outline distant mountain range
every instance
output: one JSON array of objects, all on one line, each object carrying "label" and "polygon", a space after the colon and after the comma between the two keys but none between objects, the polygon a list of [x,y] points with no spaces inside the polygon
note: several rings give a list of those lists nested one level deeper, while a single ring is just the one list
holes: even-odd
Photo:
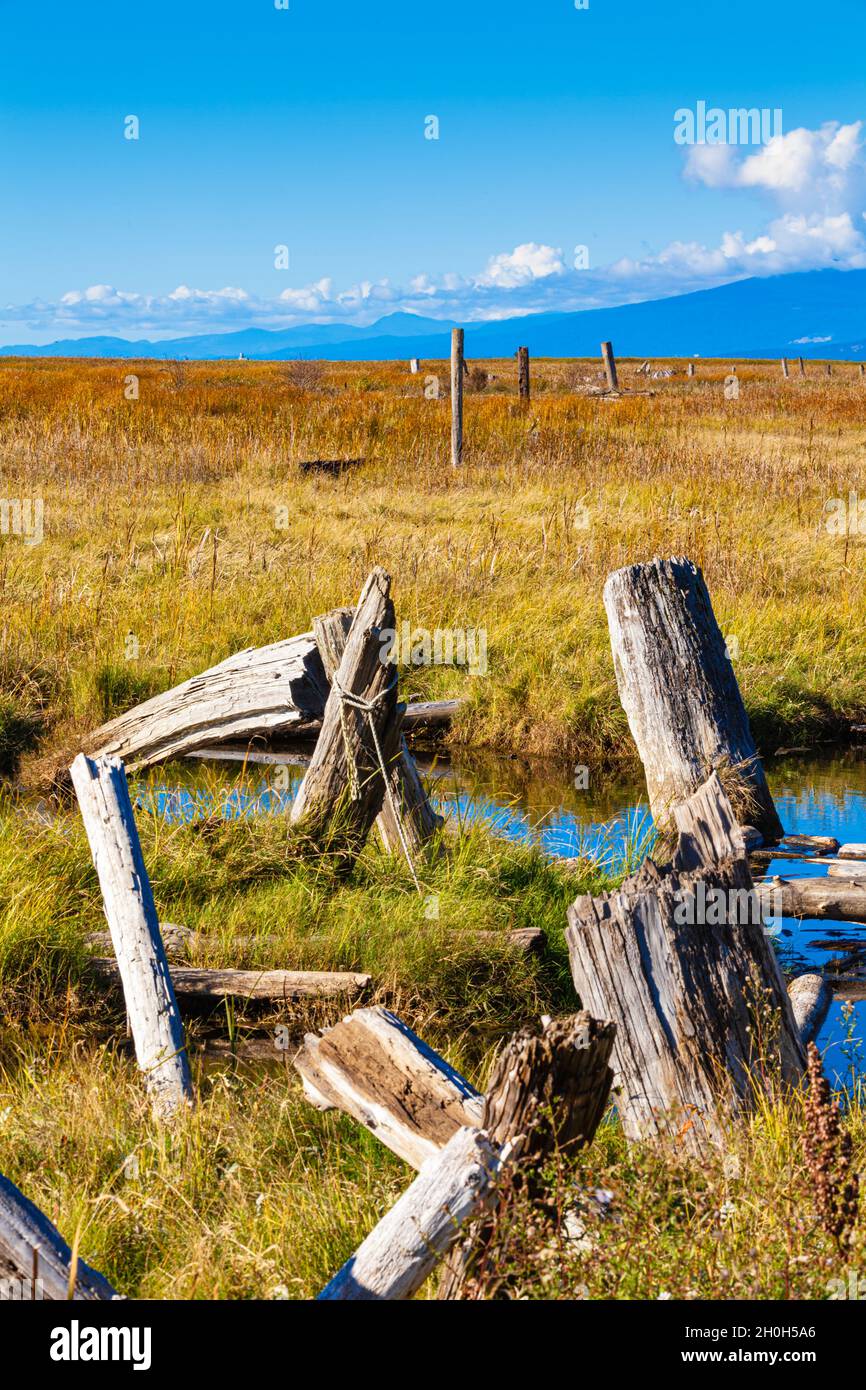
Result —
[{"label": "distant mountain range", "polygon": [[[618,356],[768,358],[783,356],[826,359],[866,358],[866,270],[822,270],[743,280],[713,289],[634,304],[564,313],[544,313],[465,325],[467,358],[512,357],[519,345],[527,345],[533,357],[581,357],[597,355],[601,339],[611,339]],[[0,356],[190,359],[290,360],[308,358],[334,360],[440,359],[449,356],[452,322],[395,312],[364,328],[337,324],[310,324],[283,330],[250,329],[157,341],[101,337],[62,340],[48,345],[17,345],[0,348]]]}]

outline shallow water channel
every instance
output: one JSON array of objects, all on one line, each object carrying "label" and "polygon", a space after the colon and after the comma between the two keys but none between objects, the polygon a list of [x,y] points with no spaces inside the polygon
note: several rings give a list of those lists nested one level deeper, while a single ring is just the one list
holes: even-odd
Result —
[{"label": "shallow water channel", "polygon": [[[475,755],[419,760],[439,809],[449,816],[486,821],[497,834],[540,846],[553,855],[595,854],[617,868],[628,862],[633,867],[651,843],[652,825],[642,781],[605,780],[583,787],[585,777],[557,764]],[[241,754],[238,761],[190,762],[154,773],[134,784],[137,805],[177,823],[219,813],[230,818],[282,813],[290,804],[307,759],[244,767]],[[780,756],[766,760],[768,779],[786,831],[835,837],[841,841],[866,842],[866,745],[858,747]],[[866,924],[779,918],[768,923],[786,973],[824,969],[831,960],[857,944],[866,945]],[[818,1041],[830,1075],[850,1084],[853,1071],[866,1072],[866,999],[835,999]],[[827,865],[779,858],[770,863],[767,872],[787,876],[822,876]],[[861,986],[845,992],[866,994],[866,978]]]}]

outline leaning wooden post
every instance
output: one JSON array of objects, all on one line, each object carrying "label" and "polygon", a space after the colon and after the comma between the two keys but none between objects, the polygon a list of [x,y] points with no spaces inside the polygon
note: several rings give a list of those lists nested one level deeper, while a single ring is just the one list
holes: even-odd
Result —
[{"label": "leaning wooden post", "polygon": [[859,367],[859,376],[862,377],[866,374],[866,365],[860,362]]},{"label": "leaning wooden post", "polygon": [[601,352],[606,375],[608,389],[612,391],[618,390],[618,380],[616,363],[611,342],[606,341],[601,344]]},{"label": "leaning wooden post", "polygon": [[789,368],[787,359],[783,356],[781,359],[781,364],[782,374],[784,379],[789,379]]},{"label": "leaning wooden post", "polygon": [[314,753],[291,810],[291,823],[302,824],[329,849],[342,857],[347,871],[352,865],[382,807],[385,792],[379,760],[380,751],[387,770],[399,754],[402,716],[397,699],[396,667],[387,657],[387,634],[394,631],[394,609],[390,594],[390,578],[379,566],[371,572],[362,590],[338,669],[334,675]]},{"label": "leaning wooden post", "polygon": [[580,897],[569,910],[566,936],[575,988],[584,1008],[615,1020],[616,1032],[613,1055],[617,1106],[626,1137],[633,1140],[668,1136],[693,1153],[724,1142],[730,1121],[754,1109],[759,1095],[781,1084],[797,1084],[806,1059],[777,960],[766,933],[741,834],[716,774],[675,812],[680,841],[673,862],[660,870],[650,859],[614,893]]},{"label": "leaning wooden post", "polygon": [[174,993],[152,893],[137,832],[123,763],[117,758],[91,759],[80,753],[70,769],[103,898],[104,908],[122,984],[136,1055],[158,1117],[168,1118],[194,1099],[183,1028]]},{"label": "leaning wooden post", "polygon": [[[389,767],[390,795],[384,797],[376,824],[385,849],[391,853],[399,853],[405,846],[412,852],[421,852],[445,822],[431,806],[413,758],[402,735],[398,755]],[[352,608],[341,608],[313,618],[314,634],[328,681],[332,681],[342,659],[354,615]]]},{"label": "leaning wooden post", "polygon": [[71,1298],[77,1301],[108,1301],[119,1297],[103,1275],[75,1257],[55,1226],[11,1181],[0,1174],[0,1301],[11,1296],[2,1286],[14,1285],[11,1295],[17,1301],[43,1300],[60,1302]]},{"label": "leaning wooden post", "polygon": [[701,571],[684,556],[631,566],[612,573],[603,589],[619,695],[644,766],[651,808],[658,826],[670,825],[671,807],[693,794],[714,768],[720,771],[741,823],[754,825],[768,842],[780,839],[783,831],[752,736],[746,711]]},{"label": "leaning wooden post", "polygon": [[805,375],[805,370],[804,361],[802,357],[798,357],[798,363],[799,375],[803,378]]},{"label": "leaning wooden post", "polygon": [[456,467],[462,465],[463,447],[463,374],[464,329],[455,327],[452,331],[451,348],[451,458],[452,466]]},{"label": "leaning wooden post", "polygon": [[[615,1025],[582,1012],[563,1019],[544,1019],[539,1027],[528,1027],[513,1035],[496,1061],[485,1100],[482,1129],[496,1145],[515,1148],[516,1182],[526,1184],[532,1197],[544,1195],[540,1175],[552,1154],[569,1156],[591,1143],[607,1107],[615,1074],[609,1064],[616,1034]],[[484,1272],[489,1262],[489,1231],[484,1231],[483,1222],[476,1225],[450,1253],[438,1291],[439,1300],[460,1299],[467,1279]]]},{"label": "leaning wooden post", "polygon": [[530,398],[530,367],[529,348],[521,345],[518,349],[518,393],[520,399],[528,402]]}]

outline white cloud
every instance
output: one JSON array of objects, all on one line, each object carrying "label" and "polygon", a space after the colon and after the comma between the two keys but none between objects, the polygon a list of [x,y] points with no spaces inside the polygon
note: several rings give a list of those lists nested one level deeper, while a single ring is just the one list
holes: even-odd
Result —
[{"label": "white cloud", "polygon": [[494,285],[504,288],[512,288],[555,275],[561,275],[565,270],[561,250],[545,245],[532,242],[519,245],[511,252],[491,257],[484,272],[475,282],[480,285]]}]

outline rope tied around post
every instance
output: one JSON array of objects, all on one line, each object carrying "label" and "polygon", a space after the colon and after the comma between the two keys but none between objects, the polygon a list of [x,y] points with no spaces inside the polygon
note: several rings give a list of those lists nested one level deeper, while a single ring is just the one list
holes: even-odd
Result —
[{"label": "rope tied around post", "polygon": [[335,673],[332,679],[332,688],[338,697],[340,723],[346,760],[350,796],[353,801],[359,800],[361,794],[358,768],[348,730],[346,710],[352,707],[365,717],[372,737],[378,766],[382,776],[385,792],[392,810],[403,853],[419,895],[423,897],[423,890],[419,881],[393,792],[381,747],[374,717],[380,702],[395,689],[398,683],[398,676],[395,668],[393,678],[378,694],[368,699],[347,690],[342,687]]}]

